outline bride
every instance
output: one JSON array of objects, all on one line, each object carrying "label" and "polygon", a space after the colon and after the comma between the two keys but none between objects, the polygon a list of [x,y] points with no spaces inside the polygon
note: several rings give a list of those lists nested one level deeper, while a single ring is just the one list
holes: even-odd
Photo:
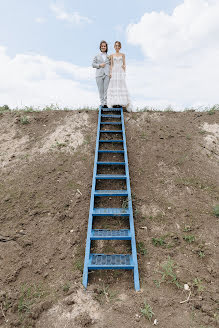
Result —
[{"label": "bride", "polygon": [[114,46],[116,53],[111,55],[110,58],[111,62],[110,69],[110,81],[109,86],[107,92],[107,101],[108,107],[123,107],[130,111],[132,110],[131,105],[130,99],[126,84],[125,75],[126,68],[125,59],[125,55],[121,53],[120,52],[121,46],[121,42],[117,41],[116,41],[114,45]]}]

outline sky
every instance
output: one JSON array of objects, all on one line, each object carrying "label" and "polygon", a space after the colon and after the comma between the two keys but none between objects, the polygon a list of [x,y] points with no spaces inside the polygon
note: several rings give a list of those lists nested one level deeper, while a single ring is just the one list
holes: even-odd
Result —
[{"label": "sky", "polygon": [[91,67],[93,58],[99,51],[99,42],[104,39],[109,43],[109,54],[114,52],[113,43],[118,39],[122,44],[122,52],[126,54],[127,70],[126,78],[133,105],[133,110],[146,107],[161,109],[171,106],[177,110],[189,107],[198,108],[218,104],[219,50],[219,0],[113,0],[106,2],[102,0],[18,0],[0,0],[0,106],[6,104],[13,108],[21,108],[26,106],[43,107],[51,104],[70,108],[99,107],[99,100],[95,78],[95,69]]}]

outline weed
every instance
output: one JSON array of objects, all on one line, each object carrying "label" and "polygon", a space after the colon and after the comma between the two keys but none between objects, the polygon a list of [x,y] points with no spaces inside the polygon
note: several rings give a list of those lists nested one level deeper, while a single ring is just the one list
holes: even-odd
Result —
[{"label": "weed", "polygon": [[145,300],[143,309],[141,309],[141,313],[150,321],[151,321],[154,314],[154,313],[150,305],[149,305]]},{"label": "weed", "polygon": [[57,140],[55,146],[59,149],[60,149],[67,146],[67,144],[65,143],[59,143]]},{"label": "weed", "polygon": [[32,106],[25,106],[23,110],[27,112],[31,112],[35,111],[34,107]]},{"label": "weed", "polygon": [[64,288],[62,288],[64,292],[68,292],[70,288],[70,283],[68,282],[62,287]]},{"label": "weed", "polygon": [[190,232],[192,230],[191,226],[187,225],[186,224],[183,230],[185,232]]},{"label": "weed", "polygon": [[219,110],[219,105],[217,104],[211,107],[212,108],[206,107],[205,110],[206,111],[208,115],[212,115],[216,113],[217,110]]},{"label": "weed", "polygon": [[215,114],[216,111],[212,108],[213,109],[211,109],[208,111],[207,112],[208,115],[212,115]]},{"label": "weed", "polygon": [[161,287],[160,286],[160,284],[161,282],[155,279],[153,281],[157,288]]},{"label": "weed", "polygon": [[137,248],[138,252],[142,255],[146,255],[147,253],[147,249],[145,247],[144,242],[138,242],[137,244]]},{"label": "weed", "polygon": [[124,201],[123,199],[122,206],[123,209],[128,209],[128,206],[129,200],[127,197]]},{"label": "weed", "polygon": [[142,138],[140,139],[147,140],[147,134],[144,132],[142,132],[140,136]]},{"label": "weed", "polygon": [[112,302],[111,301],[115,300],[116,296],[117,296],[117,292],[110,290],[109,286],[107,286],[104,284],[103,284],[101,289],[99,290],[98,291],[98,299],[101,304],[103,301],[104,300],[108,302]]},{"label": "weed", "polygon": [[20,123],[23,124],[29,124],[30,122],[27,116],[23,115],[25,116],[21,116],[20,119]]},{"label": "weed", "polygon": [[191,177],[187,177],[189,178],[178,178],[175,180],[176,184],[176,185],[181,186],[190,186],[195,188],[199,188],[203,190],[210,191],[214,190],[215,188],[216,187],[212,185],[208,185],[203,182],[197,178]]},{"label": "weed", "polygon": [[206,131],[205,130],[201,130],[200,129],[199,134],[204,135],[202,134],[206,134]]},{"label": "weed", "polygon": [[214,215],[217,217],[219,217],[219,204],[217,204],[214,208]]},{"label": "weed", "polygon": [[191,243],[195,241],[195,236],[193,235],[184,235],[183,238],[186,242]]},{"label": "weed", "polygon": [[161,237],[159,238],[152,238],[152,242],[154,246],[161,246],[165,245],[165,237]]},{"label": "weed", "polygon": [[82,274],[83,272],[83,264],[81,260],[79,258],[75,263],[75,269],[79,270]]},{"label": "weed", "polygon": [[4,106],[0,106],[0,112],[10,111],[10,109],[8,105],[2,105]]},{"label": "weed", "polygon": [[204,251],[199,251],[198,255],[200,258],[204,258],[205,256],[205,255]]},{"label": "weed", "polygon": [[37,299],[42,298],[45,294],[45,292],[43,291],[41,286],[33,285],[28,286],[26,284],[21,287],[21,291],[18,303],[18,311],[21,317],[22,317],[22,314],[26,314],[31,312],[31,306],[35,303]]},{"label": "weed", "polygon": [[186,139],[189,140],[191,140],[191,136],[190,135],[186,135]]},{"label": "weed", "polygon": [[90,144],[91,140],[91,136],[89,135],[87,135],[84,139],[83,145],[84,144]]},{"label": "weed", "polygon": [[162,274],[162,277],[160,283],[165,282],[165,281],[168,282],[175,284],[178,288],[182,288],[182,286],[178,280],[177,276],[175,272],[176,267],[173,261],[170,257],[168,257],[168,261],[165,262],[162,266],[163,271],[160,271],[158,272]]},{"label": "weed", "polygon": [[202,283],[202,280],[198,278],[195,278],[193,281],[193,287],[197,288],[198,292],[200,292],[204,291],[205,288]]},{"label": "weed", "polygon": [[170,105],[164,109],[164,112],[173,112],[173,109],[171,105]]}]

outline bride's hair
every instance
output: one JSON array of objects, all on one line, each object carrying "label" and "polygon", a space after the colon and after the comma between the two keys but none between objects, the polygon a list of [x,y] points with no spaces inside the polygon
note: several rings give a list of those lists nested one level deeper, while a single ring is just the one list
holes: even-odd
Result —
[{"label": "bride's hair", "polygon": [[116,41],[114,44],[114,47],[118,42],[120,49],[122,47],[121,44],[121,42],[120,41]]},{"label": "bride's hair", "polygon": [[104,40],[103,39],[100,43],[100,47],[99,47],[101,51],[101,46],[104,42],[106,45],[106,54],[108,51],[108,45],[106,41]]}]

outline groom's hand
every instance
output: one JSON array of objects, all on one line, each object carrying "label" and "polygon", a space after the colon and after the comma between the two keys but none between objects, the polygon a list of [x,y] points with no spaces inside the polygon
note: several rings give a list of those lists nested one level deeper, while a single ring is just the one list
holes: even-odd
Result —
[{"label": "groom's hand", "polygon": [[103,64],[98,65],[103,68],[104,66],[105,68],[105,63],[101,63]]}]

